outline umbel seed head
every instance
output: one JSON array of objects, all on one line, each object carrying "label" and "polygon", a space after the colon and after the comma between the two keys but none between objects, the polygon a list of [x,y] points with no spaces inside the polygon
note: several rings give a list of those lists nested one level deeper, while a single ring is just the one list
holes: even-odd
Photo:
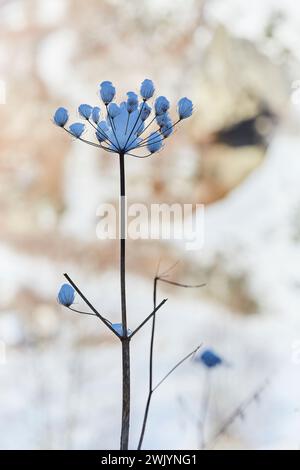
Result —
[{"label": "umbel seed head", "polygon": [[[58,108],[54,115],[54,122],[74,137],[88,144],[102,149],[111,154],[125,154],[140,158],[148,157],[162,149],[164,140],[170,137],[176,125],[182,120],[190,117],[193,111],[192,101],[185,97],[180,99],[177,106],[178,112],[178,119],[173,121],[169,115],[170,101],[164,96],[159,96],[154,103],[154,112],[151,117],[152,110],[147,101],[154,96],[154,83],[149,79],[145,79],[141,85],[140,90],[141,100],[134,91],[129,91],[125,100],[118,104],[113,101],[116,94],[116,90],[111,81],[103,81],[100,85],[100,96],[106,108],[103,113],[98,106],[92,106],[88,104],[81,104],[78,108],[79,114],[91,128],[96,138],[95,142],[81,138],[86,126],[82,123],[78,122],[70,124],[69,129],[65,128],[68,118],[68,111],[64,108]],[[137,150],[137,154],[132,152]]]}]

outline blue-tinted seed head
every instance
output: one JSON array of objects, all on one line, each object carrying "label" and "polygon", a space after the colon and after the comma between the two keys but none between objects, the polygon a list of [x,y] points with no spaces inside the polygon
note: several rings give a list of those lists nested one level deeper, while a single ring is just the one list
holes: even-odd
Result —
[{"label": "blue-tinted seed head", "polygon": [[193,112],[193,104],[191,100],[185,97],[179,100],[177,105],[179,118],[181,121],[181,119],[185,119],[191,116]]},{"label": "blue-tinted seed head", "polygon": [[107,139],[107,135],[108,127],[105,121],[100,121],[102,122],[98,123],[96,134],[96,136],[99,142],[101,143],[105,141]]},{"label": "blue-tinted seed head", "polygon": [[156,115],[160,115],[165,113],[168,111],[170,104],[166,97],[162,96],[161,96],[157,98],[155,102],[155,111]]},{"label": "blue-tinted seed head", "polygon": [[199,360],[203,363],[205,367],[210,368],[211,368],[215,367],[219,365],[223,362],[221,358],[211,350],[207,349],[209,350],[205,350],[200,356],[198,360]]},{"label": "blue-tinted seed head", "polygon": [[138,97],[136,93],[132,92],[128,92],[127,95],[127,110],[130,114],[138,108]]},{"label": "blue-tinted seed head", "polygon": [[69,128],[70,132],[77,138],[80,138],[85,129],[85,125],[81,123],[73,123]]},{"label": "blue-tinted seed head", "polygon": [[67,122],[69,117],[68,112],[65,108],[61,107],[56,110],[56,111],[53,118],[54,122],[57,126],[64,127]]},{"label": "blue-tinted seed head", "polygon": [[92,119],[96,125],[99,121],[100,117],[100,108],[96,106],[96,107],[93,108],[92,115]]},{"label": "blue-tinted seed head", "polygon": [[111,118],[114,118],[119,115],[121,111],[119,106],[118,105],[114,103],[110,103],[110,105],[108,107],[108,111]]},{"label": "blue-tinted seed head", "polygon": [[87,104],[81,104],[78,109],[79,113],[82,117],[86,119],[90,119],[93,109],[93,107]]},{"label": "blue-tinted seed head", "polygon": [[142,103],[140,109],[140,117],[142,121],[145,121],[149,116],[151,112],[151,107],[146,103]]},{"label": "blue-tinted seed head", "polygon": [[141,83],[140,93],[143,99],[146,100],[150,99],[153,95],[155,90],[152,80],[146,79]]},{"label": "blue-tinted seed head", "polygon": [[[180,118],[173,123],[169,115],[170,104],[168,100],[165,96],[160,96],[155,100],[154,107],[154,117],[147,127],[145,124],[151,113],[152,110],[146,101],[153,96],[155,90],[153,82],[147,78],[141,83],[140,91],[143,100],[139,102],[137,94],[132,91],[127,93],[127,100],[118,105],[113,102],[116,92],[115,88],[111,81],[103,81],[100,85],[100,95],[107,109],[107,115],[100,123],[100,118],[101,112],[99,106],[93,107],[87,104],[81,104],[78,109],[80,116],[89,121],[95,129],[95,134],[97,139],[100,144],[104,142],[108,145],[97,145],[97,144],[81,137],[85,129],[84,124],[77,122],[70,125],[68,132],[82,141],[102,148],[110,152],[128,154],[132,150],[147,147],[150,153],[154,153],[161,149],[163,140],[171,135],[177,122],[190,116],[193,111],[192,101],[185,97],[180,99],[177,106],[179,117]],[[65,108],[60,108],[55,112],[54,119],[55,124],[63,128],[68,120],[68,112]],[[147,136],[146,131],[155,118],[158,125],[159,129],[151,134]],[[141,137],[146,134],[144,138]]]},{"label": "blue-tinted seed head", "polygon": [[145,128],[145,123],[143,120],[137,129],[137,136],[140,136],[143,132]]},{"label": "blue-tinted seed head", "polygon": [[160,128],[160,131],[164,138],[166,138],[170,136],[172,134],[173,130],[173,126],[171,121],[169,121],[168,124],[164,125]]},{"label": "blue-tinted seed head", "polygon": [[150,135],[147,142],[147,147],[150,152],[150,153],[154,153],[158,151],[162,146],[162,137],[160,133],[158,132],[154,132],[150,134]]},{"label": "blue-tinted seed head", "polygon": [[115,88],[110,81],[103,81],[100,85],[100,96],[106,106],[108,104],[114,99],[116,91]]},{"label": "blue-tinted seed head", "polygon": [[168,113],[167,112],[159,115],[156,115],[156,121],[159,127],[167,126],[171,123],[171,119]]},{"label": "blue-tinted seed head", "polygon": [[60,289],[58,295],[58,302],[62,305],[66,306],[67,307],[71,306],[74,302],[75,296],[75,291],[73,287],[71,285],[67,284],[63,284]]},{"label": "blue-tinted seed head", "polygon": [[[112,328],[121,336],[123,336],[123,327],[122,323],[114,323],[113,325],[112,323]],[[127,329],[127,334],[129,337],[131,333],[132,333],[130,329]]]}]

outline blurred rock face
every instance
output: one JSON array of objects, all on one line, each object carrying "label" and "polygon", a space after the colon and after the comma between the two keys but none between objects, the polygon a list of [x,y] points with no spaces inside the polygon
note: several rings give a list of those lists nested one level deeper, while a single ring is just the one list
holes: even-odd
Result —
[{"label": "blurred rock face", "polygon": [[199,198],[207,202],[220,198],[242,181],[262,160],[275,127],[278,123],[288,104],[289,97],[287,79],[280,67],[275,65],[249,41],[231,36],[224,27],[219,27],[214,33],[213,37],[204,54],[196,79],[195,91],[197,98],[198,109],[193,121],[193,135],[200,149],[202,158],[199,171],[202,183],[199,189]]}]

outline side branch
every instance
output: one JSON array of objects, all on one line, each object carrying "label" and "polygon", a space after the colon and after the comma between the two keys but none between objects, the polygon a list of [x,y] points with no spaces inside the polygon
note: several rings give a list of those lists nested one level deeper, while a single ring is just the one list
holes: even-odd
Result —
[{"label": "side branch", "polygon": [[188,354],[173,366],[170,370],[158,383],[152,390],[153,393],[170,375],[182,364],[188,359],[194,355],[195,355],[202,345],[202,343],[196,347],[193,351]]},{"label": "side branch", "polygon": [[225,421],[221,427],[214,436],[211,443],[209,447],[212,449],[215,445],[216,441],[220,438],[220,436],[224,434],[233,422],[239,417],[243,418],[245,412],[249,405],[251,405],[254,401],[258,401],[261,395],[270,383],[270,379],[267,378],[262,385],[258,387],[255,391],[234,410]]},{"label": "side branch", "polygon": [[131,339],[133,335],[134,335],[150,320],[156,313],[165,303],[168,299],[164,299],[152,312],[152,313],[148,315],[145,319],[133,332],[130,336]]},{"label": "side branch", "polygon": [[64,273],[64,276],[76,291],[78,294],[82,299],[100,320],[104,323],[107,328],[111,330],[114,334],[116,336],[121,340],[122,336],[117,333],[111,325],[109,321],[99,313],[82,292],[79,288],[70,277],[67,273]]}]

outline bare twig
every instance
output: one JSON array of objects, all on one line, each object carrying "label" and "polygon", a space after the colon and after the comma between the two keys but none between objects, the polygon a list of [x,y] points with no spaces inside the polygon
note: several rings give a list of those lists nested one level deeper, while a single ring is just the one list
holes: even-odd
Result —
[{"label": "bare twig", "polygon": [[193,351],[188,354],[182,359],[177,363],[175,365],[158,383],[153,389],[152,392],[154,392],[175,370],[188,359],[194,355],[199,349],[202,345],[202,343],[196,347]]},{"label": "bare twig", "polygon": [[239,417],[243,417],[245,411],[249,405],[258,400],[263,392],[270,383],[270,379],[266,379],[262,385],[260,386],[246,399],[233,411],[225,421],[213,438],[211,443],[209,447],[212,448],[215,446],[216,442],[226,431],[235,420],[235,419]]},{"label": "bare twig", "polygon": [[198,285],[192,285],[184,284],[173,281],[172,281],[159,277],[158,280],[165,283],[176,286],[186,288],[198,288],[203,287],[207,284],[203,283]]},{"label": "bare twig", "polygon": [[86,312],[70,307],[69,305],[67,308],[72,311],[77,313],[87,315],[94,316],[94,317],[98,315],[94,314],[96,313]]},{"label": "bare twig", "polygon": [[145,319],[132,333],[130,336],[131,339],[133,335],[134,335],[148,322],[165,303],[168,299],[164,299]]},{"label": "bare twig", "polygon": [[122,336],[117,333],[111,325],[111,323],[96,310],[96,309],[86,297],[79,288],[70,277],[67,273],[64,273],[64,276],[76,291],[83,300],[89,307],[94,313],[105,325],[108,328],[121,340]]},{"label": "bare twig", "polygon": [[[152,320],[151,338],[150,343],[149,368],[149,384],[148,395],[145,408],[142,426],[138,446],[138,450],[140,450],[142,446],[151,402],[153,392],[178,368],[182,363],[190,357],[198,350],[200,346],[186,356],[174,366],[158,384],[153,388],[153,363],[154,341],[156,320],[155,309]],[[178,261],[160,275],[159,276],[160,260],[156,272],[153,283],[153,302],[154,310],[156,307],[157,291],[157,287],[158,281],[165,282],[176,286],[190,288],[196,288],[201,287],[205,284],[191,286],[189,285],[179,283],[165,279],[171,271],[175,268],[178,263]]]}]

